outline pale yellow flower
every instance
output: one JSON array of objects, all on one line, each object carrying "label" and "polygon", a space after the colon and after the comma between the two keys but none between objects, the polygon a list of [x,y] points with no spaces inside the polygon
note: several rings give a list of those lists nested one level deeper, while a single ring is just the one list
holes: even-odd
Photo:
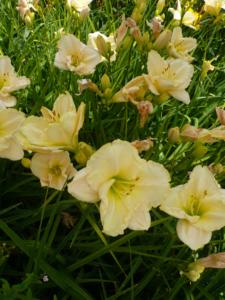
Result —
[{"label": "pale yellow flower", "polygon": [[62,190],[68,180],[72,178],[75,174],[77,172],[70,161],[69,152],[64,152],[50,153],[35,153],[31,160],[30,168],[33,174],[40,179],[41,186],[45,186],[53,188],[58,190]]},{"label": "pale yellow flower", "polygon": [[88,46],[96,50],[102,55],[102,58],[103,62],[106,58],[110,58],[110,61],[115,61],[116,59],[116,42],[114,37],[113,34],[110,34],[109,37],[99,32],[93,32],[95,33],[91,33],[88,35],[88,39],[87,46]]},{"label": "pale yellow flower", "polygon": [[164,60],[156,51],[152,50],[148,56],[148,74],[144,76],[150,90],[154,95],[157,95],[167,97],[171,96],[189,105],[190,100],[189,93],[185,90],[190,83],[194,70],[193,66],[187,62],[180,59],[170,59]]},{"label": "pale yellow flower", "polygon": [[193,58],[188,54],[193,51],[197,46],[197,43],[196,39],[189,37],[183,37],[182,33],[182,29],[179,27],[177,27],[173,29],[173,30],[170,42],[169,41],[168,47],[169,55],[173,57],[178,58],[191,62]]},{"label": "pale yellow flower", "polygon": [[186,184],[178,186],[172,189],[167,198],[160,208],[168,214],[180,219],[177,224],[177,233],[180,240],[190,247],[192,250],[196,250],[202,247],[210,241],[213,231],[221,229],[225,224],[225,192],[220,188],[213,175],[208,169],[207,167],[196,166],[190,175],[190,179]]},{"label": "pale yellow flower", "polygon": [[23,113],[18,111],[14,109],[8,108],[10,109],[0,109],[0,157],[5,158],[12,160],[18,160],[23,158],[23,151],[22,147],[19,142],[15,136],[16,132],[17,132],[21,125],[21,124],[25,118]]},{"label": "pale yellow flower", "polygon": [[86,75],[94,73],[96,67],[101,61],[101,57],[99,53],[94,49],[85,45],[81,41],[71,34],[67,34],[62,36],[58,43],[58,51],[56,54],[54,63],[57,68],[64,70],[68,70],[78,74],[79,75]]},{"label": "pale yellow flower", "polygon": [[170,11],[173,15],[173,17],[175,21],[179,21],[184,25],[193,29],[198,29],[199,25],[200,14],[192,9],[192,8],[187,9],[182,16],[182,9],[180,0],[177,0],[177,7],[176,9],[172,8],[169,8],[168,11]]},{"label": "pale yellow flower", "polygon": [[131,101],[132,103],[143,100],[144,98],[145,93],[148,91],[148,86],[144,77],[145,76],[137,76],[130,81],[119,91],[113,96],[112,101],[113,102],[126,102]]},{"label": "pale yellow flower", "polygon": [[74,8],[81,16],[85,16],[88,15],[90,10],[89,5],[93,0],[67,0],[67,6],[70,8]]},{"label": "pale yellow flower", "polygon": [[126,228],[137,230],[147,230],[150,226],[150,217],[149,210],[153,207],[160,205],[164,199],[169,189],[169,185],[170,177],[167,171],[161,164],[151,161],[146,161],[139,157],[137,149],[128,142],[119,140],[115,140],[114,142],[106,144],[93,154],[87,163],[87,167],[77,173],[71,183],[67,184],[69,193],[79,200],[87,202],[96,202],[100,200],[100,214],[104,232],[109,235],[116,236],[123,233]]},{"label": "pale yellow flower", "polygon": [[208,13],[215,16],[219,15],[219,14],[221,10],[221,9],[225,9],[225,0],[205,0],[204,10]]},{"label": "pale yellow flower", "polygon": [[67,91],[65,94],[61,94],[56,100],[53,106],[53,110],[52,111],[45,107],[41,107],[42,117],[31,116],[26,119],[23,123],[20,129],[18,136],[24,148],[24,149],[37,152],[43,152],[57,150],[61,149],[70,151],[75,152],[78,144],[78,134],[80,129],[83,125],[84,119],[85,105],[82,101],[77,111],[72,98],[70,94]]},{"label": "pale yellow flower", "polygon": [[26,17],[26,16],[31,14],[33,10],[34,11],[36,11],[38,10],[34,7],[38,4],[39,0],[18,0],[18,3],[16,8],[19,12],[22,19],[24,20]]},{"label": "pale yellow flower", "polygon": [[3,56],[1,57],[0,58],[0,106],[3,107],[11,107],[15,105],[16,105],[16,97],[11,95],[11,93],[17,90],[22,89],[26,87],[30,84],[30,80],[24,76],[18,77],[15,71],[13,66],[11,65],[11,61],[9,57],[7,56]]}]

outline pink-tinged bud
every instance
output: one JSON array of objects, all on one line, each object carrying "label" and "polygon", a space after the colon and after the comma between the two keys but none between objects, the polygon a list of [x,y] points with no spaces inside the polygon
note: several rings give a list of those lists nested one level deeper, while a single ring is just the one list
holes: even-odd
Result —
[{"label": "pink-tinged bud", "polygon": [[171,39],[172,33],[170,30],[166,29],[164,31],[160,33],[160,34],[156,40],[154,44],[154,47],[158,50],[165,48],[169,43]]},{"label": "pink-tinged bud", "polygon": [[101,93],[99,89],[95,83],[94,83],[89,79],[80,79],[82,80],[77,80],[79,90],[80,94],[85,90],[88,89],[98,94],[102,94]]},{"label": "pink-tinged bud", "polygon": [[183,126],[181,130],[181,137],[185,139],[185,140],[196,141],[198,139],[199,129],[195,127],[190,125],[191,124],[187,124]]},{"label": "pink-tinged bud", "polygon": [[150,28],[152,31],[153,37],[156,39],[159,35],[162,30],[163,26],[162,23],[162,19],[158,17],[154,17],[150,22],[147,22],[147,24]]},{"label": "pink-tinged bud", "polygon": [[179,143],[181,139],[180,138],[180,129],[177,127],[173,127],[175,128],[170,128],[168,132],[168,138],[169,142],[173,144],[174,143]]},{"label": "pink-tinged bud", "polygon": [[140,127],[143,128],[148,118],[149,114],[153,112],[153,106],[151,102],[147,101],[141,101],[136,103],[137,108],[140,115]]},{"label": "pink-tinged bud", "polygon": [[124,14],[122,18],[122,22],[121,24],[117,30],[116,35],[116,46],[118,47],[121,43],[125,37],[127,33],[128,28],[127,21],[125,18]]},{"label": "pink-tinged bud", "polygon": [[136,140],[131,143],[138,151],[140,153],[145,152],[143,151],[148,151],[149,149],[153,147],[153,145],[154,145],[152,140],[150,139],[152,138],[147,138],[149,139],[141,140]]},{"label": "pink-tinged bud", "polygon": [[218,120],[220,121],[221,125],[225,125],[225,110],[224,110],[220,108],[216,108],[216,112]]}]

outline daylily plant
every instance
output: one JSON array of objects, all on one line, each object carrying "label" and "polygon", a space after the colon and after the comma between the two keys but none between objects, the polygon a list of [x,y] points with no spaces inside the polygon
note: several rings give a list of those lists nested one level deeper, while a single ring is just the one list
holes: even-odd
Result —
[{"label": "daylily plant", "polygon": [[177,233],[180,240],[190,247],[192,250],[196,250],[202,247],[210,241],[213,231],[221,229],[225,224],[225,191],[220,188],[213,175],[207,167],[196,166],[190,175],[190,179],[186,184],[177,186],[171,190],[167,198],[160,207],[160,208],[168,214],[173,216],[179,219],[177,226]]},{"label": "daylily plant", "polygon": [[68,189],[69,193],[79,200],[92,203],[100,201],[100,214],[104,232],[109,235],[116,236],[123,233],[126,228],[137,230],[147,230],[150,226],[150,217],[149,210],[160,205],[168,192],[170,177],[168,172],[161,164],[151,161],[146,161],[139,157],[137,149],[127,141],[115,140],[114,142],[106,144],[93,154],[87,163],[87,167],[76,173],[74,179],[68,185]]}]

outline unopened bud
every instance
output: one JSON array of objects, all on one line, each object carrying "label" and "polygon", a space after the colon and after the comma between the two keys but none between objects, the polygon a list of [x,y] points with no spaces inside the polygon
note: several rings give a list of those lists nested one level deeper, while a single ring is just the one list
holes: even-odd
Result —
[{"label": "unopened bud", "polygon": [[165,0],[158,0],[158,2],[156,8],[156,13],[154,14],[159,15],[160,15],[163,10],[165,6]]},{"label": "unopened bud", "polygon": [[26,168],[30,169],[31,160],[27,158],[23,158],[21,161],[22,166]]},{"label": "unopened bud", "polygon": [[106,90],[106,89],[111,87],[111,84],[109,76],[105,73],[101,78],[101,86],[103,91]]},{"label": "unopened bud", "polygon": [[194,146],[194,150],[193,150],[192,154],[194,158],[199,159],[203,158],[208,151],[208,148],[206,146],[199,142],[196,142]]},{"label": "unopened bud", "polygon": [[221,125],[225,125],[225,110],[220,108],[216,108],[216,112],[218,120],[220,121]]},{"label": "unopened bud", "polygon": [[175,128],[170,128],[168,132],[168,138],[169,142],[173,144],[174,143],[179,143],[181,139],[180,138],[180,129],[177,127],[173,127]]},{"label": "unopened bud", "polygon": [[171,39],[172,33],[170,30],[166,29],[159,34],[161,35],[159,35],[154,43],[154,47],[158,50],[162,49],[166,47],[167,47],[167,46]]},{"label": "unopened bud", "polygon": [[95,151],[92,147],[84,142],[79,142],[76,152],[75,156],[75,160],[82,166],[85,166],[87,162],[91,156]]}]

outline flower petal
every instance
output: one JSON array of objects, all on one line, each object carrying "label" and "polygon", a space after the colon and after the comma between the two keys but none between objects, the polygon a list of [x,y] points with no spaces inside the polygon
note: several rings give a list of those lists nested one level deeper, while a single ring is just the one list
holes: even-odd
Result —
[{"label": "flower petal", "polygon": [[67,185],[68,187],[68,192],[74,197],[81,201],[93,203],[99,201],[99,197],[97,192],[91,188],[86,179],[87,175],[87,169],[85,168],[76,173],[72,181]]},{"label": "flower petal", "polygon": [[202,247],[210,241],[212,234],[210,231],[207,231],[197,228],[185,220],[179,220],[176,227],[178,236],[181,241],[187,245],[193,250],[196,250]]}]

